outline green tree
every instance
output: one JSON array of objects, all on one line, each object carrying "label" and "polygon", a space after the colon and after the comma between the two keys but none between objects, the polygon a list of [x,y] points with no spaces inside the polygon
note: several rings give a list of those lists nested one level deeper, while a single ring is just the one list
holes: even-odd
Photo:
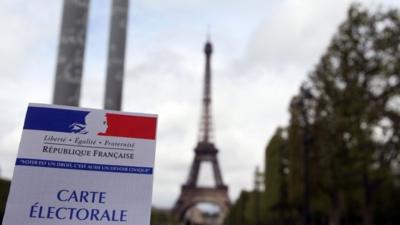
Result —
[{"label": "green tree", "polygon": [[[330,204],[330,218],[332,224],[339,224],[344,210],[352,205],[361,209],[358,214],[365,225],[371,225],[374,221],[373,215],[376,208],[375,200],[385,181],[393,177],[394,167],[398,161],[399,144],[400,98],[400,19],[399,12],[393,9],[384,11],[380,10],[373,12],[364,9],[359,5],[353,5],[348,12],[348,18],[340,27],[338,32],[333,38],[331,44],[307,82],[303,86],[312,96],[307,104],[306,111],[306,116],[313,128],[309,131],[314,136],[311,151],[316,154],[318,159],[317,167],[320,172],[321,179],[316,182],[319,188],[328,196]],[[302,135],[292,135],[296,138]],[[293,127],[297,123],[291,123]]]},{"label": "green tree", "polygon": [[315,122],[315,113],[313,109],[315,108],[315,98],[305,86],[303,85],[299,94],[292,99],[290,106],[290,113],[291,117],[288,129],[287,151],[288,157],[288,167],[289,171],[288,180],[288,187],[289,205],[295,210],[294,219],[300,224],[310,223],[311,218],[314,222],[323,221],[328,209],[326,194],[321,191],[320,184],[324,178],[321,169],[321,151],[317,144],[320,134],[319,128]]},{"label": "green tree", "polygon": [[301,105],[297,103],[299,103],[299,97],[294,97],[291,103],[289,108],[290,114],[290,121],[289,121],[287,146],[288,150],[288,166],[289,170],[288,183],[288,200],[295,213],[294,217],[297,221],[301,221],[301,212],[303,211],[304,199],[304,137],[305,133],[304,126],[304,119],[301,112],[302,110]]},{"label": "green tree", "polygon": [[153,225],[173,225],[178,224],[178,221],[174,217],[169,210],[160,209],[154,208],[152,208],[151,216],[151,220],[150,224]]},{"label": "green tree", "polygon": [[[365,9],[357,3],[349,9],[347,19],[343,22],[334,36],[326,52],[290,104],[290,120],[287,129],[278,129],[268,145],[266,153],[265,184],[262,208],[264,224],[283,224],[285,220],[290,224],[303,224],[308,211],[311,215],[311,224],[362,224],[366,225],[379,224],[397,224],[400,219],[398,212],[400,205],[400,39],[400,12],[395,9],[380,9],[373,11]],[[254,224],[250,217],[252,209],[252,193],[245,192],[233,207],[229,219],[237,218],[228,224]],[[282,205],[288,205],[284,211]]]},{"label": "green tree", "polygon": [[[233,225],[254,224],[250,222],[253,220],[249,217],[249,211],[252,209],[250,200],[251,192],[243,191],[242,191],[239,197],[233,205],[230,210],[224,222],[225,225]],[[249,208],[250,205],[250,210]]]},{"label": "green tree", "polygon": [[263,221],[267,224],[287,224],[290,216],[290,208],[288,202],[288,172],[289,174],[288,165],[287,142],[287,135],[285,129],[278,128],[268,145],[266,149],[265,170],[265,176],[264,180],[265,184],[265,191],[263,195]]},{"label": "green tree", "polygon": [[2,221],[5,210],[6,203],[9,191],[10,185],[10,181],[6,180],[0,179],[0,224]]}]

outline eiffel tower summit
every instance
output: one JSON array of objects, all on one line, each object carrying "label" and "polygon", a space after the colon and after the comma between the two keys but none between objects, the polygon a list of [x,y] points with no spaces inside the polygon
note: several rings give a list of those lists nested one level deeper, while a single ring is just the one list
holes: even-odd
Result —
[{"label": "eiffel tower summit", "polygon": [[[190,223],[194,219],[196,213],[190,213],[190,209],[191,209],[200,203],[210,203],[218,206],[220,210],[219,215],[217,220],[206,224],[221,224],[227,213],[230,206],[230,202],[228,194],[228,186],[224,184],[217,156],[218,150],[213,142],[213,127],[211,109],[211,104],[212,100],[211,95],[211,58],[213,50],[213,47],[210,41],[208,40],[205,45],[204,51],[206,60],[205,67],[204,88],[203,93],[201,122],[199,136],[199,140],[194,150],[195,156],[190,168],[190,172],[186,181],[182,186],[180,195],[173,208],[173,212],[181,222]],[[211,163],[215,182],[215,187],[203,187],[199,186],[198,181],[201,164],[207,162]]]}]

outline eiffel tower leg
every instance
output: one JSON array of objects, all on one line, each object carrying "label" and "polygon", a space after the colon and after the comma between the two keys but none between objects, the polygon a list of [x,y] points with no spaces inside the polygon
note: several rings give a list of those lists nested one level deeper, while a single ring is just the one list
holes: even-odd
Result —
[{"label": "eiffel tower leg", "polygon": [[214,178],[216,183],[216,186],[219,187],[224,186],[221,173],[218,162],[217,158],[216,157],[211,160],[214,174]]},{"label": "eiffel tower leg", "polygon": [[191,169],[189,175],[188,181],[187,181],[186,185],[189,186],[193,187],[197,185],[197,183],[199,172],[200,165],[201,161],[197,155],[196,155],[192,164]]}]

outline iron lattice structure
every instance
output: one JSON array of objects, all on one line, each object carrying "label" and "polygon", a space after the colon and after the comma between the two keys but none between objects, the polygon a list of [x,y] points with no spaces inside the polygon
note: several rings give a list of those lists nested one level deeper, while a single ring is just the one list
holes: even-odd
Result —
[{"label": "iron lattice structure", "polygon": [[[211,58],[213,50],[212,44],[208,40],[204,49],[206,59],[205,70],[204,86],[202,104],[202,111],[199,138],[197,145],[194,151],[195,155],[186,183],[182,186],[180,195],[173,209],[173,213],[182,221],[188,209],[200,202],[210,202],[219,205],[221,209],[222,217],[225,217],[229,208],[230,204],[228,193],[228,187],[224,184],[217,157],[218,151],[213,142],[213,127],[211,109],[211,104],[212,100],[211,95]],[[199,173],[201,164],[205,162],[211,162],[215,183],[215,187],[200,187],[198,184]]]}]

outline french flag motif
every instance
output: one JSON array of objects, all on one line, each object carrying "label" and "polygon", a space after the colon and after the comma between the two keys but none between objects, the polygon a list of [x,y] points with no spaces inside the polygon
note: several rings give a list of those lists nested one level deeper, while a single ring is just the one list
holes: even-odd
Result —
[{"label": "french flag motif", "polygon": [[99,110],[85,111],[66,109],[29,106],[27,112],[24,127],[24,129],[49,131],[71,133],[119,137],[135,138],[155,140],[156,136],[156,128],[157,118],[148,116],[134,115],[118,114],[115,112],[110,112]]}]

